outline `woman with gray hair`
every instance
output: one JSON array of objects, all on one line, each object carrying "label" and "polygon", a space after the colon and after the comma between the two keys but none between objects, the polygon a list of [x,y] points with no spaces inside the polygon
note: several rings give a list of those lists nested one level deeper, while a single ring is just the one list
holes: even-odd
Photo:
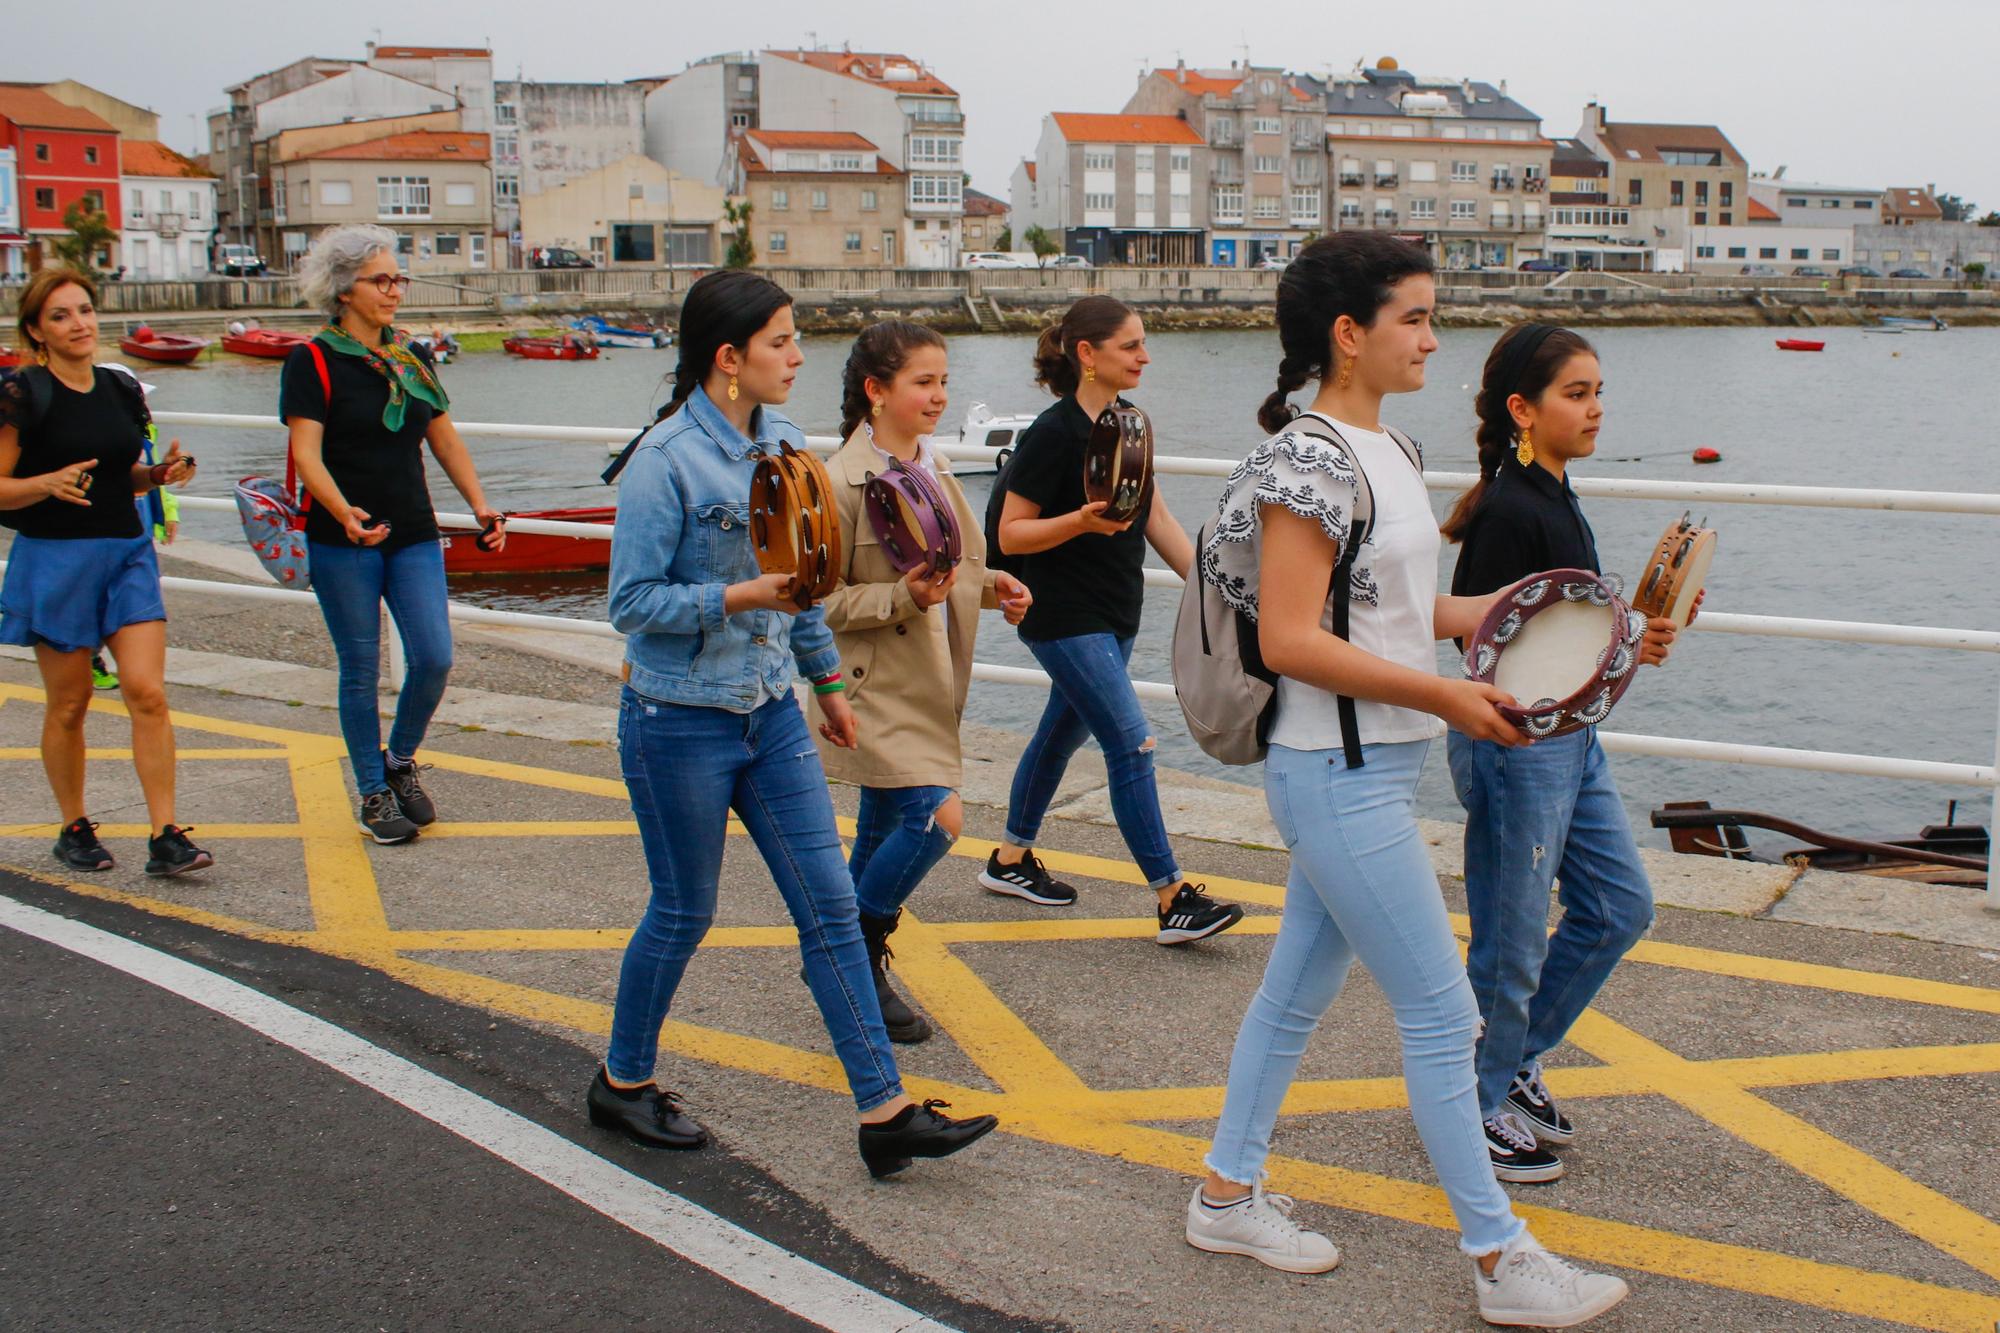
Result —
[{"label": "woman with gray hair", "polygon": [[[302,287],[308,301],[329,315],[329,324],[288,356],[281,380],[279,413],[289,426],[291,458],[308,493],[306,527],[311,583],[332,637],[339,668],[339,714],[360,797],[359,827],[380,844],[406,843],[437,818],[436,806],[421,784],[415,754],[446,686],[453,657],[441,541],[426,482],[421,446],[426,444],[484,528],[479,540],[488,551],[504,547],[504,517],[487,503],[469,452],[449,416],[449,402],[427,351],[394,327],[394,316],[411,280],[399,270],[396,234],[377,225],[339,227],[321,236],[301,263]],[[382,748],[377,702],[380,607],[387,602],[408,663],[386,752]]]}]

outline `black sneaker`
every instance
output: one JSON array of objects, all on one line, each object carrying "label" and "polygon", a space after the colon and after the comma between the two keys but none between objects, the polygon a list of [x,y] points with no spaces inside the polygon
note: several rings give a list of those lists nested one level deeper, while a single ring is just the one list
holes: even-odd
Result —
[{"label": "black sneaker", "polygon": [[1507,1098],[1507,1107],[1527,1123],[1541,1142],[1560,1146],[1570,1144],[1576,1136],[1575,1127],[1554,1101],[1543,1080],[1538,1066],[1532,1066],[1517,1073],[1511,1085]]},{"label": "black sneaker", "polygon": [[1242,909],[1236,905],[1219,903],[1209,898],[1204,885],[1184,881],[1168,906],[1158,912],[1159,926],[1157,942],[1162,945],[1175,945],[1201,940],[1225,931],[1243,918]]},{"label": "black sneaker", "polygon": [[437,812],[433,801],[422,788],[419,773],[429,769],[432,765],[411,763],[399,766],[388,761],[385,751],[385,778],[403,814],[409,822],[420,828],[430,825],[437,819]]},{"label": "black sneaker", "polygon": [[1533,1132],[1512,1110],[1503,1110],[1484,1120],[1484,1130],[1495,1175],[1499,1180],[1520,1183],[1546,1183],[1562,1178],[1565,1165],[1552,1153],[1538,1144]]},{"label": "black sneaker", "polygon": [[1050,876],[1042,862],[1030,850],[1017,865],[1002,865],[995,851],[989,855],[988,863],[979,877],[980,884],[991,892],[1018,897],[1039,905],[1050,906],[1069,906],[1075,903],[1078,894],[1073,887]]},{"label": "black sneaker", "polygon": [[162,833],[149,839],[149,857],[144,873],[156,877],[170,877],[208,868],[215,863],[210,852],[193,844],[187,835],[190,830],[169,823]]},{"label": "black sneaker", "polygon": [[115,863],[111,854],[99,841],[95,832],[98,825],[85,817],[77,820],[63,828],[53,848],[53,855],[71,869],[90,871],[103,871],[112,869]]},{"label": "black sneaker", "polygon": [[394,793],[388,790],[365,794],[360,803],[359,828],[378,844],[391,845],[406,843],[416,838],[420,830],[403,812]]}]

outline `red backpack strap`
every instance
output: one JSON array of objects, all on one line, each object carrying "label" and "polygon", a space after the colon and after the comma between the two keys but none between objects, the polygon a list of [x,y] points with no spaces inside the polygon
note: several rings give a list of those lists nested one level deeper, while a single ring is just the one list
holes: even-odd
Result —
[{"label": "red backpack strap", "polygon": [[[331,394],[329,370],[321,347],[316,338],[308,341],[306,345],[313,361],[322,390],[324,406],[330,414]],[[287,453],[285,490],[287,496],[295,497],[301,513],[311,507],[311,495],[298,484],[295,460],[288,446]]]}]

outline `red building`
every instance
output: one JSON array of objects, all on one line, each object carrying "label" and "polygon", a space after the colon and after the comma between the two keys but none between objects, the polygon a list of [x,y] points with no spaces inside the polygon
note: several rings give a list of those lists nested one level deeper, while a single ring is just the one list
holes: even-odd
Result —
[{"label": "red building", "polygon": [[92,259],[100,267],[112,267],[117,261],[115,236],[121,219],[119,134],[113,125],[94,113],[62,103],[32,85],[0,84],[0,148],[14,148],[19,181],[21,228],[28,238],[28,263],[31,268],[52,257],[51,242],[69,233],[63,217],[72,204],[104,213],[115,239]]}]

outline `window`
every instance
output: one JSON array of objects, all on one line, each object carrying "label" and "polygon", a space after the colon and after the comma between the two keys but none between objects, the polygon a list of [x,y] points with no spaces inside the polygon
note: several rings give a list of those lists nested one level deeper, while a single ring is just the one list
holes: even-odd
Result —
[{"label": "window", "polygon": [[1084,153],[1084,166],[1086,170],[1113,170],[1115,165],[1115,154],[1113,149],[1109,147],[1086,146]]},{"label": "window", "polygon": [[1305,190],[1295,189],[1290,194],[1290,210],[1292,222],[1296,225],[1312,226],[1319,222],[1321,209],[1321,195],[1318,189]]},{"label": "window", "polygon": [[1841,205],[1839,199],[1829,198],[1824,198],[1820,200],[1820,207],[1834,209],[1838,209]]},{"label": "window", "polygon": [[518,175],[508,174],[495,174],[495,199],[502,204],[512,204],[518,202],[520,181]]},{"label": "window", "polygon": [[198,190],[188,192],[187,201],[187,216],[190,221],[199,221],[202,216],[202,192]]},{"label": "window", "polygon": [[1715,258],[1715,247],[1711,245],[1702,245],[1696,247],[1696,258],[1702,258],[1711,259]]},{"label": "window", "polygon": [[518,121],[518,105],[509,103],[500,103],[495,106],[496,123],[503,125],[515,125]]},{"label": "window", "polygon": [[1684,182],[1680,180],[1672,180],[1670,184],[1670,206],[1679,207],[1684,205]]},{"label": "window", "polygon": [[104,211],[104,196],[102,190],[92,189],[84,192],[82,198],[83,207],[87,211],[100,213]]},{"label": "window", "polygon": [[750,122],[750,113],[742,111],[731,112],[730,122],[733,129],[748,129]]},{"label": "window", "polygon": [[878,191],[874,189],[864,189],[861,193],[861,207],[863,211],[875,211],[879,208],[878,197]]},{"label": "window", "polygon": [[1177,172],[1186,172],[1191,170],[1191,150],[1184,148],[1175,148],[1170,151],[1170,170]]},{"label": "window", "polygon": [[1278,196],[1261,195],[1254,197],[1252,215],[1255,219],[1272,220],[1280,217],[1282,201]]},{"label": "window", "polygon": [[1208,138],[1212,144],[1233,144],[1236,137],[1233,120],[1226,118],[1215,118],[1210,121]]},{"label": "window", "polygon": [[1282,124],[1279,118],[1271,117],[1257,117],[1253,119],[1252,128],[1253,133],[1260,134],[1278,134],[1282,132]]},{"label": "window", "polygon": [[952,165],[961,161],[962,139],[955,137],[916,136],[911,138],[909,160],[913,163]]},{"label": "window", "polygon": [[1451,180],[1465,182],[1476,181],[1478,173],[1478,164],[1473,161],[1453,161],[1451,168]]},{"label": "window", "polygon": [[1453,200],[1450,204],[1450,218],[1454,221],[1476,221],[1477,215],[1477,201],[1469,200]]},{"label": "window", "polygon": [[487,266],[487,235],[482,232],[468,233],[469,248],[468,263],[471,268],[482,269]]},{"label": "window", "polygon": [[1693,219],[1694,225],[1703,226],[1707,225],[1708,221],[1708,216],[1706,212],[1697,211],[1693,215]]},{"label": "window", "polygon": [[1260,81],[1260,94],[1267,97],[1275,94],[1275,84],[1273,80],[1269,78],[1265,78]]},{"label": "window", "polygon": [[1733,203],[1733,183],[1728,181],[1719,182],[1719,193],[1718,202],[1721,207],[1731,207]]},{"label": "window", "polygon": [[1786,197],[1784,206],[1794,208],[1804,208],[1809,206],[1809,200],[1802,197]]},{"label": "window", "polygon": [[1362,121],[1355,123],[1353,133],[1358,136],[1367,137],[1373,135],[1373,127],[1371,122]]},{"label": "window", "polygon": [[1134,200],[1135,211],[1143,213],[1151,213],[1155,206],[1155,195],[1151,192],[1135,193]]},{"label": "window", "polygon": [[96,166],[99,162],[99,149],[93,145],[86,145],[83,150],[85,163]]},{"label": "window", "polygon": [[456,182],[445,185],[445,204],[452,207],[472,207],[476,205],[476,193],[474,184],[466,182]]},{"label": "window", "polygon": [[1341,199],[1339,207],[1339,214],[1342,222],[1358,222],[1361,213],[1359,200],[1350,197]]},{"label": "window", "polygon": [[459,233],[440,233],[434,237],[434,253],[440,257],[458,257],[462,252],[462,239]]},{"label": "window", "polygon": [[1727,256],[1732,259],[1742,259],[1747,257],[1747,248],[1742,246],[1728,247]]},{"label": "window", "polygon": [[1254,155],[1253,171],[1257,173],[1275,174],[1281,171],[1281,158],[1275,155],[1261,155]]},{"label": "window", "polygon": [[1709,166],[1722,166],[1721,153],[1715,150],[1684,150],[1662,149],[1660,155],[1662,161],[1674,165]]},{"label": "window", "polygon": [[1115,209],[1116,199],[1114,193],[1085,193],[1084,198],[1085,211],[1101,212]]},{"label": "window", "polygon": [[1435,161],[1425,160],[1414,160],[1409,163],[1409,178],[1412,183],[1422,183],[1435,182],[1437,178],[1437,165]]},{"label": "window", "polygon": [[1410,202],[1410,219],[1415,220],[1435,220],[1437,216],[1436,198],[1412,198]]},{"label": "window", "polygon": [[1191,195],[1187,193],[1175,193],[1170,196],[1170,212],[1179,215],[1187,215],[1191,210]]},{"label": "window", "polygon": [[1316,147],[1321,132],[1313,121],[1298,118],[1292,124],[1291,142],[1295,148],[1310,149]]},{"label": "window", "polygon": [[1395,123],[1390,126],[1390,137],[1407,138],[1415,138],[1415,126],[1405,123]]},{"label": "window", "polygon": [[1778,248],[1774,246],[1759,247],[1759,258],[1765,260],[1776,259],[1778,254]]},{"label": "window", "polygon": [[830,156],[830,169],[834,171],[858,171],[862,169],[863,158],[858,154],[843,154],[837,153]]},{"label": "window", "polygon": [[1719,223],[1723,226],[1730,226],[1733,222],[1733,213],[1725,211],[1719,214]]},{"label": "window", "polygon": [[1635,178],[1628,182],[1628,206],[1639,206],[1643,204],[1643,181]]},{"label": "window", "polygon": [[1865,210],[1872,207],[1872,201],[1861,199],[1852,200],[1852,208]]},{"label": "window", "polygon": [[614,262],[652,263],[656,261],[656,226],[652,223],[612,223],[610,227],[611,235],[611,256]]},{"label": "window", "polygon": [[1810,258],[1810,248],[1798,247],[1790,250],[1789,255],[1790,259],[1794,261],[1806,260]]},{"label": "window", "polygon": [[789,211],[789,193],[787,189],[781,188],[773,188],[770,194],[770,206],[773,211]]},{"label": "window", "polygon": [[1217,221],[1230,221],[1241,222],[1243,215],[1243,194],[1241,185],[1218,186],[1214,191],[1212,198],[1212,209]]},{"label": "window", "polygon": [[916,206],[930,205],[957,206],[962,200],[963,180],[961,175],[912,175],[909,179],[909,202]]},{"label": "window", "polygon": [[493,138],[493,151],[496,159],[503,162],[516,162],[519,158],[519,147],[518,130],[512,129],[497,130]]},{"label": "window", "polygon": [[143,219],[145,211],[145,194],[143,189],[134,187],[127,191],[128,215],[135,220]]},{"label": "window", "polygon": [[810,208],[818,212],[829,209],[829,198],[828,191],[823,188],[816,188],[810,191]]},{"label": "window", "polygon": [[884,230],[880,234],[881,263],[885,265],[894,265],[896,261],[897,236],[894,231]]},{"label": "window", "polygon": [[56,191],[52,188],[38,188],[34,192],[34,204],[36,209],[42,211],[53,211],[56,206]]},{"label": "window", "polygon": [[415,251],[414,236],[409,233],[397,233],[397,253],[400,259],[406,259],[413,255]]},{"label": "window", "polygon": [[844,254],[859,254],[862,250],[862,234],[858,231],[847,231],[844,235]]},{"label": "window", "polygon": [[1448,125],[1443,127],[1441,137],[1448,140],[1463,140],[1468,137],[1466,129],[1463,125]]},{"label": "window", "polygon": [[34,155],[36,161],[46,163],[51,160],[51,154],[50,145],[44,141],[34,145]]},{"label": "window", "polygon": [[1931,261],[1933,256],[1931,251],[1919,249],[1914,252],[1914,261],[1922,263],[1927,263]]},{"label": "window", "polygon": [[817,171],[820,166],[819,154],[812,152],[788,152],[778,154],[778,166],[780,170],[801,171]]},{"label": "window", "polygon": [[273,198],[274,220],[281,222],[286,220],[288,201],[288,179],[281,175],[274,178],[273,185]]},{"label": "window", "polygon": [[1839,248],[1834,247],[1832,248],[1824,248],[1821,252],[1821,259],[1825,261],[1838,261],[1841,257],[1841,252]]},{"label": "window", "polygon": [[788,239],[785,231],[774,231],[767,234],[766,249],[769,254],[784,254],[788,252]]},{"label": "window", "polygon": [[1697,206],[1707,205],[1709,197],[1708,181],[1698,179],[1695,183],[1695,202]]},{"label": "window", "polygon": [[377,177],[378,217],[429,217],[431,212],[429,177]]},{"label": "window", "polygon": [[1375,183],[1379,186],[1393,186],[1398,179],[1395,161],[1386,159],[1377,159],[1374,164]]}]

